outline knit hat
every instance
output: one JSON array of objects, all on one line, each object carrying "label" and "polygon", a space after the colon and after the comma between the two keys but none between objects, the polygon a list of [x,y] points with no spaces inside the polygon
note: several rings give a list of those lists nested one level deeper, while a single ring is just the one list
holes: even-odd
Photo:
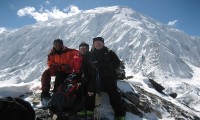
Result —
[{"label": "knit hat", "polygon": [[93,39],[93,43],[98,40],[104,43],[104,38],[100,37],[96,37],[94,38]]},{"label": "knit hat", "polygon": [[89,49],[89,46],[86,42],[82,42],[79,46],[79,47],[84,46]]}]

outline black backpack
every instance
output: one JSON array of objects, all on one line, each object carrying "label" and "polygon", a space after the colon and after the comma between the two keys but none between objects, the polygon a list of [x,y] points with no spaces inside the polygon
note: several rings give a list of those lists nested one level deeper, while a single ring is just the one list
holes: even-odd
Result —
[{"label": "black backpack", "polygon": [[52,113],[57,114],[58,116],[63,112],[67,112],[65,111],[71,112],[75,111],[73,110],[75,105],[78,100],[77,99],[77,93],[80,85],[78,81],[77,75],[75,74],[71,74],[67,76],[67,77],[62,84],[58,87],[58,91],[53,94],[51,99],[49,103],[49,107]]},{"label": "black backpack", "polygon": [[5,120],[35,120],[35,112],[30,103],[20,98],[6,97],[4,98],[0,98],[0,119]]},{"label": "black backpack", "polygon": [[125,70],[125,66],[123,61],[120,61],[120,65],[116,70],[117,76],[117,80],[122,80],[126,78],[126,77],[125,73],[126,74]]}]

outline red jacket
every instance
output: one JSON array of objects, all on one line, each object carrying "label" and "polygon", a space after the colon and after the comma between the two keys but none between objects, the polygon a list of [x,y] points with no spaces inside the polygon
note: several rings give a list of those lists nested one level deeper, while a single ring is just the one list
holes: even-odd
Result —
[{"label": "red jacket", "polygon": [[72,68],[72,63],[71,61],[75,55],[77,55],[79,51],[77,50],[68,48],[64,46],[62,51],[58,53],[59,52],[55,52],[57,51],[53,48],[48,55],[48,57],[47,64],[50,69],[51,73],[53,74],[58,71],[62,71],[68,73],[72,73],[72,69],[66,69],[66,66],[64,65],[69,65],[69,68]]}]

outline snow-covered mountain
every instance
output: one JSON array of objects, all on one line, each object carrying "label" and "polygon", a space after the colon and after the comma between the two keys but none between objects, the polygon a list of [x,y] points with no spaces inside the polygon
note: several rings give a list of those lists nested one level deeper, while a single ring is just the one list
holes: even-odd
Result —
[{"label": "snow-covered mountain", "polygon": [[107,46],[116,52],[120,59],[123,59],[126,65],[127,74],[135,76],[135,80],[139,76],[156,79],[155,80],[166,88],[165,93],[176,92],[178,95],[177,100],[187,105],[197,111],[200,106],[200,90],[198,76],[199,78],[200,62],[200,37],[191,36],[178,29],[162,24],[155,20],[147,16],[141,14],[129,8],[120,6],[114,6],[112,7],[102,7],[84,11],[77,14],[61,20],[54,20],[28,25],[14,31],[1,31],[0,36],[0,84],[11,84],[28,83],[34,81],[39,81],[41,74],[46,68],[46,63],[47,55],[52,46],[53,40],[57,38],[62,39],[67,47],[78,49],[78,45],[83,41],[87,42],[91,46],[93,37],[100,36],[104,37],[106,46]]},{"label": "snow-covered mountain", "polygon": [[159,77],[167,78],[171,77],[176,78],[193,78],[193,71],[187,63],[194,66],[200,67],[200,38],[194,38],[177,29],[161,24],[149,17],[140,14],[130,9],[130,8],[114,6],[115,7],[100,8],[84,11],[78,14],[65,19],[39,23],[23,27],[13,32],[2,32],[0,40],[1,43],[0,48],[0,53],[1,63],[0,67],[1,71],[1,82],[7,82],[11,79],[15,79],[15,83],[24,82],[28,82],[40,76],[42,71],[45,69],[46,56],[52,45],[52,41],[57,38],[60,38],[64,40],[66,46],[77,48],[79,43],[82,41],[87,41],[91,46],[92,42],[92,38],[96,36],[104,36],[106,45],[115,51],[116,51],[120,58],[124,60],[132,70],[132,72],[137,73],[141,72],[145,76],[162,79]]}]

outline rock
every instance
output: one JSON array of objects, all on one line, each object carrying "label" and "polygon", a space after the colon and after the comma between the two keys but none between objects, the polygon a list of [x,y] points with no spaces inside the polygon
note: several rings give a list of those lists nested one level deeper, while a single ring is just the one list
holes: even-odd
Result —
[{"label": "rock", "polygon": [[176,98],[177,97],[177,93],[170,93],[169,96],[173,97],[171,98]]},{"label": "rock", "polygon": [[165,88],[156,82],[152,79],[149,79],[149,80],[155,89],[157,91],[161,93],[164,93],[162,92]]}]

